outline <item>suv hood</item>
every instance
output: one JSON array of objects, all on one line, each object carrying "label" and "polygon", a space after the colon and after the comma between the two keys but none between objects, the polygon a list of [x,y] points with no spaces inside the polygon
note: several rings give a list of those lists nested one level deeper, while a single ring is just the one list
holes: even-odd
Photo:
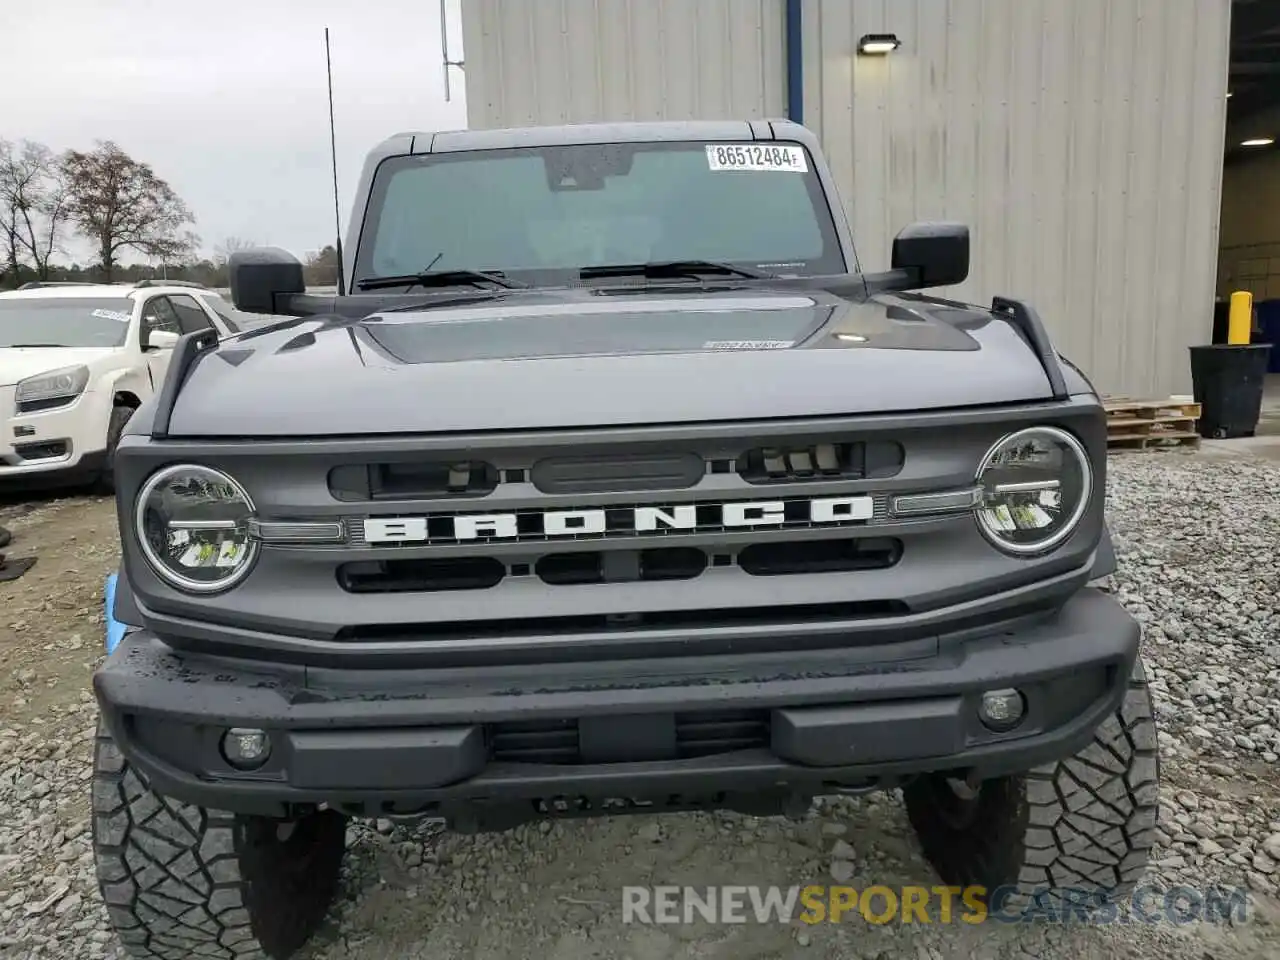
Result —
[{"label": "suv hood", "polygon": [[180,393],[169,427],[172,436],[321,436],[578,427],[897,412],[1051,399],[1050,384],[1037,358],[1013,327],[985,311],[891,296],[853,302],[824,293],[742,288],[717,291],[585,290],[515,293],[481,304],[376,313],[357,321],[310,318],[229,340],[199,358]]},{"label": "suv hood", "polygon": [[0,346],[0,387],[13,385],[24,379],[63,368],[83,364],[91,364],[112,353],[115,348],[105,347],[84,347],[14,348]]}]

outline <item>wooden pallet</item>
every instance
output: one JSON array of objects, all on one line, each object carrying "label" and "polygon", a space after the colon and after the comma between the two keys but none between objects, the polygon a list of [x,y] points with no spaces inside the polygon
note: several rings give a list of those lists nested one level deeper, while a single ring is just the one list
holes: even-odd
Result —
[{"label": "wooden pallet", "polygon": [[1108,397],[1103,399],[1107,417],[1108,448],[1116,450],[1146,450],[1191,447],[1197,447],[1201,438],[1197,429],[1197,421],[1201,414],[1201,405],[1183,397],[1175,397],[1162,400],[1143,400],[1124,397]]}]

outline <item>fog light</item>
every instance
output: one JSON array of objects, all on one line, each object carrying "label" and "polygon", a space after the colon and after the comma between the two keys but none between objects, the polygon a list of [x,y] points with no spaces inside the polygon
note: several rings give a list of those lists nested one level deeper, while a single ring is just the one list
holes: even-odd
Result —
[{"label": "fog light", "polygon": [[258,768],[266,761],[270,753],[270,739],[264,731],[256,729],[235,728],[228,731],[222,739],[222,751],[227,762],[238,769],[246,770]]},{"label": "fog light", "polygon": [[1017,689],[1007,688],[983,692],[979,711],[982,722],[988,727],[997,731],[1006,731],[1018,725],[1024,717],[1025,709],[1025,699]]}]

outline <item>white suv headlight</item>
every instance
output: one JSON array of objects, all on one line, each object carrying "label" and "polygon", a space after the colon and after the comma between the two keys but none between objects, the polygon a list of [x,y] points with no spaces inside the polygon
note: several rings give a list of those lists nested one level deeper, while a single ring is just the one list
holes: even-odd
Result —
[{"label": "white suv headlight", "polygon": [[1088,506],[1093,488],[1093,471],[1085,448],[1072,434],[1055,427],[1031,427],[1005,436],[987,452],[977,476],[983,499],[975,512],[981,531],[999,549],[1010,554],[1024,556],[1047,552],[1065,541],[1077,527]]},{"label": "white suv headlight", "polygon": [[80,365],[55,370],[22,380],[16,386],[15,401],[18,406],[37,402],[63,399],[69,402],[84,392],[89,380],[89,371],[87,366]]},{"label": "white suv headlight", "polygon": [[247,492],[231,476],[214,469],[197,465],[178,465],[164,468],[149,478],[139,493],[135,509],[135,526],[141,549],[151,567],[165,582],[188,593],[208,594],[226,590],[241,581],[249,572],[257,555],[258,542],[249,536],[249,523],[255,508]]}]

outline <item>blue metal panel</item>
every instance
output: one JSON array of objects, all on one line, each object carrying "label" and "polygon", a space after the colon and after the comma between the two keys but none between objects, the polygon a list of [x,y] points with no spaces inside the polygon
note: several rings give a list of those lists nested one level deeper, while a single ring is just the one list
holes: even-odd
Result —
[{"label": "blue metal panel", "polygon": [[117,574],[113,573],[107,578],[104,590],[104,617],[106,628],[105,647],[109,656],[114,651],[124,637],[126,630],[126,626],[115,619],[113,614]]}]

